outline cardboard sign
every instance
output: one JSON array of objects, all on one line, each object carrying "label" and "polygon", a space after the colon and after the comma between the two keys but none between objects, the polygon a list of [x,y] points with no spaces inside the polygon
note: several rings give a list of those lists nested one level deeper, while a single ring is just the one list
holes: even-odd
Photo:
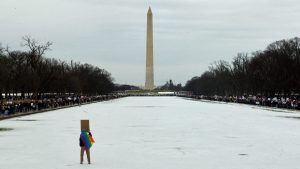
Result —
[{"label": "cardboard sign", "polygon": [[89,132],[90,130],[89,124],[89,120],[81,120],[81,131],[85,131]]}]

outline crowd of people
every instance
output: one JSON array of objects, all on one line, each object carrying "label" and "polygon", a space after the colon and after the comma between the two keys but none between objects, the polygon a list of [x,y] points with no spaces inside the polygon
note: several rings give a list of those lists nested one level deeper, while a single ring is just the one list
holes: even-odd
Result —
[{"label": "crowd of people", "polygon": [[[128,94],[111,94],[109,95],[87,96],[71,96],[57,97],[59,96],[54,97],[39,99],[20,98],[20,97],[9,98],[0,100],[0,116],[7,116],[12,115],[18,113],[24,113],[28,112],[39,111],[47,109],[52,109],[77,105],[100,101],[108,100],[117,98],[122,97],[128,96]],[[182,97],[186,97],[196,99],[202,99],[206,100],[228,102],[239,103],[255,105],[273,107],[281,108],[294,109],[300,110],[300,95],[287,97],[281,96],[273,96],[273,97],[245,95],[246,96],[211,96],[197,95],[193,95],[189,93],[176,93],[176,95]]]},{"label": "crowd of people", "polygon": [[281,95],[271,97],[261,96],[246,95],[244,96],[216,96],[218,95],[213,96],[195,95],[190,94],[186,95],[179,95],[183,97],[187,97],[197,99],[202,99],[216,101],[228,102],[239,103],[247,104],[264,106],[282,108],[292,109],[296,109],[300,110],[300,96],[298,95],[292,96],[286,97],[288,96],[279,96]]},{"label": "crowd of people", "polygon": [[14,114],[18,113],[22,113],[36,111],[40,111],[46,109],[52,109],[67,106],[78,105],[92,102],[108,100],[125,96],[126,95],[120,95],[112,94],[110,95],[86,96],[71,96],[57,97],[59,96],[47,98],[48,97],[46,97],[42,99],[35,99],[23,98],[17,97],[4,99],[0,100],[0,116],[5,116]]}]

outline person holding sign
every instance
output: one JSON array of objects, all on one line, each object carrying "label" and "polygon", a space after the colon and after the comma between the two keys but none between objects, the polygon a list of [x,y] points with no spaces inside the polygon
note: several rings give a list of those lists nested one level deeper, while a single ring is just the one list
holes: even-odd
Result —
[{"label": "person holding sign", "polygon": [[84,163],[83,162],[84,151],[85,152],[86,152],[87,157],[88,161],[88,164],[91,164],[90,155],[90,149],[94,143],[95,142],[89,129],[89,121],[87,120],[81,120],[81,132],[79,140],[79,144],[81,148],[80,155],[80,164]]}]

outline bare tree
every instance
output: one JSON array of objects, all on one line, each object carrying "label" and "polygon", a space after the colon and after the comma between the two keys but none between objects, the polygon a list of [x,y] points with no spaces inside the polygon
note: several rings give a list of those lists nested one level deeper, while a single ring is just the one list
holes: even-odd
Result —
[{"label": "bare tree", "polygon": [[[296,37],[291,39],[277,41],[268,45],[264,51],[253,52],[252,57],[250,57],[246,54],[239,54],[233,59],[232,66],[224,61],[215,62],[212,66],[209,67],[209,71],[204,73],[199,77],[193,78],[187,82],[186,89],[195,92],[193,93],[208,94],[206,93],[214,94],[206,91],[215,91],[216,94],[221,95],[225,95],[232,94],[236,95],[249,94],[258,94],[272,96],[276,94],[283,95],[290,95],[294,93],[300,93],[300,39]],[[207,79],[210,79],[211,85],[202,86],[207,82]],[[208,72],[213,73],[210,77]],[[205,91],[204,88],[208,88]]]},{"label": "bare tree", "polygon": [[31,38],[31,36],[27,35],[23,37],[22,36],[23,43],[21,43],[21,46],[25,46],[29,48],[31,52],[35,54],[36,55],[41,57],[45,52],[45,51],[50,50],[51,50],[50,47],[53,43],[49,41],[47,42],[43,45],[39,44],[35,39]]}]

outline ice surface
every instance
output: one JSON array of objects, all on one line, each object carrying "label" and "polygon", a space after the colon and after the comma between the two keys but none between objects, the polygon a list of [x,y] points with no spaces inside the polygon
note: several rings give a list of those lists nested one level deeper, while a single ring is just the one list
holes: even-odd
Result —
[{"label": "ice surface", "polygon": [[[246,105],[203,102],[174,97],[128,97],[109,101],[76,107],[0,121],[0,128],[10,128],[14,130],[0,131],[0,169],[59,169],[70,168],[75,169],[80,168],[115,169],[299,169],[300,163],[300,119],[288,117],[300,117],[300,113],[293,113],[272,111]],[[80,119],[90,119],[91,131],[96,142],[91,150],[92,164],[79,165],[79,145]]]}]

